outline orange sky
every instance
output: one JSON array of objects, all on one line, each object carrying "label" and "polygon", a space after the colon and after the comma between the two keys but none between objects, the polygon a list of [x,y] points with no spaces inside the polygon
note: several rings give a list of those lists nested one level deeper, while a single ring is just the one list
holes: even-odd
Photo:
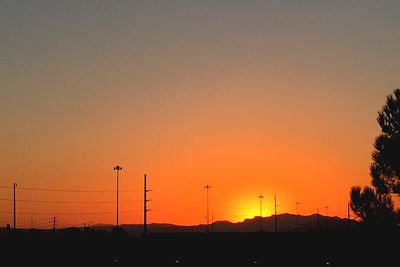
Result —
[{"label": "orange sky", "polygon": [[[277,193],[279,213],[296,213],[295,202],[300,202],[300,214],[325,213],[324,207],[328,206],[328,215],[346,216],[350,186],[370,184],[369,167],[373,141],[379,130],[375,118],[387,95],[400,85],[398,79],[400,54],[398,29],[400,5],[393,1],[384,6],[374,1],[333,3],[268,1],[262,2],[221,1],[213,4],[193,1],[177,4],[159,4],[144,2],[113,4],[107,1],[77,5],[73,3],[54,4],[49,0],[36,5],[17,3],[0,4],[0,28],[5,41],[0,44],[3,63],[0,72],[0,186],[9,186],[18,182],[17,199],[51,202],[18,202],[18,227],[29,227],[33,216],[35,227],[51,227],[51,216],[57,216],[60,227],[90,223],[115,223],[115,165],[121,165],[120,189],[128,192],[121,192],[120,223],[142,223],[143,174],[147,172],[150,202],[149,222],[166,222],[180,224],[206,223],[206,193],[203,185],[210,184],[210,208],[214,220],[240,221],[259,214],[259,193],[264,195],[263,214],[270,215],[273,211],[273,195]],[[0,188],[0,225],[12,224],[12,188]],[[60,192],[23,190],[24,187],[88,190],[103,190],[111,192]],[[53,203],[62,202],[108,202],[104,203]]]}]

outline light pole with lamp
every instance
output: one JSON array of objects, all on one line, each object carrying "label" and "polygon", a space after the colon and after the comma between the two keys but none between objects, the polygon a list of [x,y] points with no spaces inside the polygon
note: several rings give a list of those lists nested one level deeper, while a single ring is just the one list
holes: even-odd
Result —
[{"label": "light pole with lamp", "polygon": [[117,195],[116,212],[116,227],[120,226],[119,225],[119,216],[118,218],[119,214],[119,171],[123,170],[122,169],[122,167],[117,165],[117,166],[114,167],[113,170],[116,170],[117,176],[116,175],[117,181]]},{"label": "light pole with lamp", "polygon": [[204,189],[208,190],[207,191],[207,234],[209,231],[209,189],[211,189],[211,186],[210,185],[206,185],[205,187],[204,185]]}]

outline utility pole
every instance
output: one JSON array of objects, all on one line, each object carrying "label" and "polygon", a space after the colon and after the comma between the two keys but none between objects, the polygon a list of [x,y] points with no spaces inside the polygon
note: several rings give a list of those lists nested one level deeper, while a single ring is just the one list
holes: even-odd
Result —
[{"label": "utility pole", "polygon": [[275,234],[278,230],[277,221],[277,208],[276,193],[274,196],[274,200],[275,216]]},{"label": "utility pole", "polygon": [[116,227],[120,226],[119,225],[119,171],[122,170],[122,167],[117,165],[118,166],[116,166],[112,169],[117,171],[116,172],[117,176],[116,175],[117,181],[116,188],[117,193],[116,197],[117,195],[116,210]]},{"label": "utility pole", "polygon": [[56,230],[56,221],[57,217],[52,217],[53,221],[53,230]]},{"label": "utility pole", "polygon": [[14,195],[13,200],[13,227],[15,231],[16,228],[16,189],[17,185],[18,184],[14,183],[13,188],[13,197]]},{"label": "utility pole", "polygon": [[264,231],[262,229],[262,200],[264,197],[263,195],[259,195],[258,197],[260,200],[260,232]]},{"label": "utility pole", "polygon": [[211,186],[207,185],[203,187],[206,189],[207,195],[207,233],[209,233],[209,189],[211,189]]},{"label": "utility pole", "polygon": [[147,202],[151,200],[148,200],[147,197],[147,192],[152,191],[147,189],[147,176],[148,175],[144,174],[144,232],[143,232],[145,236],[147,233],[147,212],[151,210],[147,209]]},{"label": "utility pole", "polygon": [[297,232],[299,232],[299,215],[298,208],[300,203],[298,202],[294,203],[296,204],[296,220]]}]

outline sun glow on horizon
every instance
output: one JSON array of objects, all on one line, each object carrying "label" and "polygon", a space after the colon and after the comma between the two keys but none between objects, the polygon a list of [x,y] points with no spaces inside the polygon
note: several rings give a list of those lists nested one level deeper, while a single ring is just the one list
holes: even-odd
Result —
[{"label": "sun glow on horizon", "polygon": [[[231,220],[234,222],[241,222],[247,219],[252,219],[255,217],[259,217],[260,215],[260,208],[259,201],[260,200],[256,199],[254,200],[248,201],[250,200],[241,201],[232,212],[232,216],[230,216]],[[270,204],[263,201],[262,206],[262,217],[268,217],[272,215],[273,213],[272,211],[272,207],[270,207]]]}]

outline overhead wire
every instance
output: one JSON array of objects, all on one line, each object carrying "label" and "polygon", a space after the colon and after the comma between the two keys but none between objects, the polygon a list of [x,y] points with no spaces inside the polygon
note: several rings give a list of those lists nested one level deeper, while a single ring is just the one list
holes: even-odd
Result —
[{"label": "overhead wire", "polygon": [[[84,189],[86,190],[80,189],[67,189],[55,188],[35,187],[28,187],[21,186],[17,187],[18,190],[22,190],[41,191],[47,191],[62,192],[81,193],[105,193],[116,192],[116,190],[90,190]],[[141,190],[119,190],[119,192],[139,192],[143,190]],[[5,186],[1,185],[0,188],[8,189],[12,189],[14,187],[10,186]]]},{"label": "overhead wire", "polygon": [[[42,200],[36,200],[20,199],[16,199],[16,202],[23,202],[42,203],[47,203],[66,204],[99,204],[116,203],[116,201],[62,201]],[[136,200],[119,200],[119,202],[124,202],[122,203],[130,202],[134,202],[143,201],[138,199]],[[0,201],[13,201],[13,199],[0,198]]]},{"label": "overhead wire", "polygon": [[[98,214],[111,214],[115,213],[114,211],[100,212],[42,212],[38,211],[40,212],[18,212],[18,214],[26,214],[30,215],[33,214],[52,215],[79,215]],[[128,210],[124,211],[118,211],[121,213],[126,213],[143,212],[140,210]],[[0,213],[7,214],[13,214],[13,211],[0,211]]]}]

